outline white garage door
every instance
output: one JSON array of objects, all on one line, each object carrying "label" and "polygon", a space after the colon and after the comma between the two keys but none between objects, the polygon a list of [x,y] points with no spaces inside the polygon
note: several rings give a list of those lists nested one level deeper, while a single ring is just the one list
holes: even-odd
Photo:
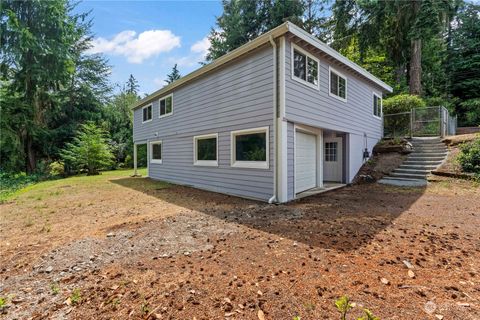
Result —
[{"label": "white garage door", "polygon": [[316,136],[304,133],[296,131],[295,170],[295,191],[297,193],[316,187]]}]

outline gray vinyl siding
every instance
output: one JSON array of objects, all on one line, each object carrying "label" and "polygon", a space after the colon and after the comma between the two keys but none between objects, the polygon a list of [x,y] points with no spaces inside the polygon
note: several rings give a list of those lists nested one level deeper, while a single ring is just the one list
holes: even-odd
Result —
[{"label": "gray vinyl siding", "polygon": [[[346,133],[344,141],[345,145],[344,155],[346,163],[344,171],[346,182],[351,182],[363,163],[363,151],[366,141],[370,154],[375,143],[382,138],[382,120],[373,116],[373,92],[382,97],[382,89],[371,82],[354,74],[342,65],[317,54],[296,43],[299,47],[313,55],[319,60],[319,89],[310,87],[293,79],[291,65],[292,42],[297,42],[295,37],[286,40],[286,64],[285,91],[286,119],[290,122]],[[347,101],[345,102],[329,95],[329,66],[347,77]],[[288,199],[294,199],[294,153],[289,152],[287,161],[288,167],[292,167],[292,176],[288,173]],[[288,126],[288,136],[294,137],[294,126]],[[294,147],[294,142],[292,137],[292,142]],[[365,140],[364,133],[367,137]]]},{"label": "gray vinyl siding", "polygon": [[295,198],[294,187],[294,180],[295,170],[294,164],[295,158],[294,160],[295,155],[294,146],[295,148],[294,141],[295,137],[294,130],[294,125],[292,122],[288,122],[287,125],[287,182],[288,180],[287,187],[287,195],[289,200]]},{"label": "gray vinyl siding", "polygon": [[[291,64],[291,40],[286,40],[286,82],[285,86],[286,94],[286,116],[289,121],[296,122],[321,128],[363,135],[364,131],[370,137],[379,139],[382,135],[382,120],[373,116],[373,91],[381,96],[381,89],[375,86],[366,80],[354,74],[339,64],[335,64],[320,56],[315,56],[320,60],[319,73],[319,80],[320,86],[319,90],[310,87],[292,79]],[[329,95],[329,65],[347,77],[347,102],[343,102]],[[305,47],[304,50],[308,51]]]},{"label": "gray vinyl siding", "polygon": [[[162,164],[149,164],[149,176],[152,178],[214,191],[267,201],[273,194],[273,140],[273,55],[271,46],[264,46],[247,55],[178,88],[173,91],[173,115],[159,118],[159,107],[158,100],[153,102],[153,121],[142,124],[142,107],[134,110],[134,141],[149,141],[162,140],[163,144]],[[231,168],[231,131],[269,126],[269,169]],[[218,167],[193,166],[194,155],[193,136],[218,132]]]}]

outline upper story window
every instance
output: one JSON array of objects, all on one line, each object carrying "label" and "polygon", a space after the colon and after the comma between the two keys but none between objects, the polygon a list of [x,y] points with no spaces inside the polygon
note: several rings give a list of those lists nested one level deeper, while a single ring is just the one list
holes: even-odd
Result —
[{"label": "upper story window", "polygon": [[150,162],[153,163],[161,164],[162,162],[162,141],[155,141],[150,143]]},{"label": "upper story window", "polygon": [[262,127],[264,128],[249,129],[245,130],[233,131],[231,134],[231,144],[232,148],[231,161],[231,165],[234,167],[251,168],[268,169],[269,165],[269,146],[268,127]]},{"label": "upper story window", "polygon": [[292,78],[303,83],[315,88],[318,88],[319,70],[319,60],[314,57],[303,50],[293,45],[292,46]]},{"label": "upper story window", "polygon": [[171,94],[167,96],[160,99],[159,102],[159,117],[164,117],[172,114],[173,112],[173,95]]},{"label": "upper story window", "polygon": [[381,118],[382,114],[382,98],[378,95],[374,93],[373,96],[373,115],[377,117]]},{"label": "upper story window", "polygon": [[331,67],[329,71],[330,75],[330,88],[329,95],[337,98],[346,101],[347,97],[347,81],[346,77]]},{"label": "upper story window", "polygon": [[152,106],[151,104],[142,108],[142,121],[143,123],[148,122],[152,120]]},{"label": "upper story window", "polygon": [[194,165],[205,166],[218,166],[218,134],[208,134],[210,135],[194,136]]}]

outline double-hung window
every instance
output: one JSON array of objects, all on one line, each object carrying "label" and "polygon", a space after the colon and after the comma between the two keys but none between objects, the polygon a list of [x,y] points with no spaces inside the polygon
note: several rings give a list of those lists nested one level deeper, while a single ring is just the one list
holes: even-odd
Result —
[{"label": "double-hung window", "polygon": [[161,164],[162,162],[162,152],[163,146],[162,141],[152,141],[154,142],[150,142],[150,162],[152,163]]},{"label": "double-hung window", "polygon": [[218,166],[218,134],[208,134],[210,135],[194,136],[194,165],[203,166]]},{"label": "double-hung window", "polygon": [[159,102],[159,117],[165,117],[170,115],[173,114],[173,95],[171,94],[167,96],[160,99]]},{"label": "double-hung window", "polygon": [[347,81],[346,77],[332,68],[331,67],[329,71],[330,77],[330,88],[329,92],[330,96],[332,96],[341,100],[346,101],[347,97]]},{"label": "double-hung window", "polygon": [[142,123],[148,122],[152,120],[152,104],[150,104],[142,108]]},{"label": "double-hung window", "polygon": [[319,73],[319,60],[314,57],[303,50],[295,46],[292,46],[292,78],[309,86],[316,88],[318,88],[319,82],[318,83]]},{"label": "double-hung window", "polygon": [[245,130],[233,131],[231,134],[231,163],[232,167],[268,169],[269,167],[269,132],[268,127],[263,127],[261,128],[249,129]]},{"label": "double-hung window", "polygon": [[373,94],[373,115],[377,117],[381,118],[382,114],[382,98],[378,95],[374,93]]}]

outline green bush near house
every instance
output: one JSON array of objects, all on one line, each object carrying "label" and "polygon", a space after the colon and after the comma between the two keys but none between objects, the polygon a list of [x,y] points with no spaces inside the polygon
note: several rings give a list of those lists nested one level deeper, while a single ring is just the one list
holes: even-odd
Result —
[{"label": "green bush near house", "polygon": [[413,95],[405,94],[400,94],[383,100],[383,114],[391,114],[405,112],[409,112],[413,108],[425,108],[427,105],[425,101],[421,98],[417,96]]},{"label": "green bush near house", "polygon": [[475,140],[465,143],[460,146],[461,151],[458,156],[457,159],[461,167],[464,172],[473,173],[480,177],[480,135]]}]

